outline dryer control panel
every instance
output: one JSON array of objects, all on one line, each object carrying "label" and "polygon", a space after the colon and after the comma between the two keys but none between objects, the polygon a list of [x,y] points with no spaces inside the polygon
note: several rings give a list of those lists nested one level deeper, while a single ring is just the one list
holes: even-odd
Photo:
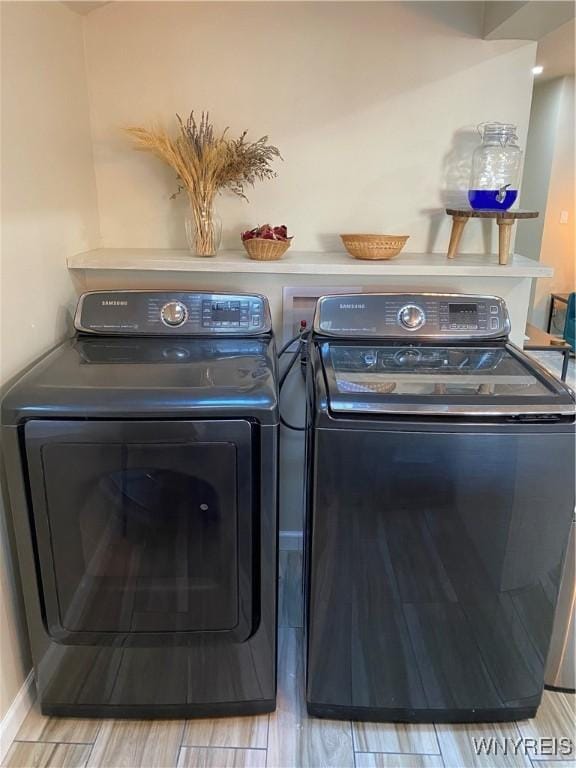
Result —
[{"label": "dryer control panel", "polygon": [[368,337],[398,339],[414,338],[482,340],[507,337],[510,331],[510,324],[507,307],[500,297],[456,294],[378,294],[364,293],[320,297],[317,304],[313,327],[316,334],[335,338]]},{"label": "dryer control panel", "polygon": [[80,298],[75,315],[75,329],[82,333],[105,335],[159,335],[214,336],[226,335],[241,336],[261,335],[271,331],[270,311],[267,299],[259,294],[235,294],[200,292],[120,290],[84,293]]}]

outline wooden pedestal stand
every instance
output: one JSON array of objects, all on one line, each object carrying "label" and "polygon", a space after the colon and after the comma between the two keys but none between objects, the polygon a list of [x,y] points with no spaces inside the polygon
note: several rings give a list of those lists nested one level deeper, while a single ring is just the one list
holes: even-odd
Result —
[{"label": "wooden pedestal stand", "polygon": [[508,263],[511,235],[514,222],[519,219],[537,218],[540,213],[536,211],[518,210],[497,211],[447,208],[446,213],[452,217],[453,221],[448,252],[448,258],[455,258],[457,252],[464,227],[470,218],[496,219],[499,230],[499,263],[504,266]]}]

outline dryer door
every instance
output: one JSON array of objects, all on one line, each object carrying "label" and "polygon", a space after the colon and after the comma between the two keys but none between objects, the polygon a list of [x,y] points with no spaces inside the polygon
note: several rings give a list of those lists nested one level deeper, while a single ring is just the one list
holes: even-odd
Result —
[{"label": "dryer door", "polygon": [[157,422],[31,421],[24,427],[40,588],[48,633],[56,640],[67,644],[90,643],[154,644],[174,641],[175,633],[195,636],[213,633],[239,641],[251,635],[256,610],[253,579],[255,495],[252,488],[252,425],[246,420]]}]

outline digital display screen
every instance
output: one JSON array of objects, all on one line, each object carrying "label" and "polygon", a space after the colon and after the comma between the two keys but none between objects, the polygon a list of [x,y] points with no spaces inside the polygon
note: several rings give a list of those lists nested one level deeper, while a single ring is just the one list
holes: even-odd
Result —
[{"label": "digital display screen", "polygon": [[240,307],[238,303],[222,302],[216,302],[212,304],[211,310],[212,318],[216,321],[233,321],[231,322],[239,321],[240,317]]},{"label": "digital display screen", "polygon": [[464,303],[452,304],[449,304],[449,311],[450,319],[459,320],[468,320],[472,321],[476,320],[478,313],[478,308],[476,303]]}]

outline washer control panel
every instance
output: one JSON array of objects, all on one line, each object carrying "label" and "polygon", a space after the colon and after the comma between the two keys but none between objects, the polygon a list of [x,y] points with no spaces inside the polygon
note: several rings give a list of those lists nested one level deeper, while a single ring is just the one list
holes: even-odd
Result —
[{"label": "washer control panel", "polygon": [[500,297],[453,294],[373,294],[367,293],[321,297],[317,304],[313,325],[315,333],[333,337],[352,337],[405,338],[414,336],[423,338],[488,339],[507,337],[510,331],[510,321],[505,303]]},{"label": "washer control panel", "polygon": [[89,292],[80,297],[75,317],[75,327],[79,332],[106,335],[175,335],[208,336],[230,335],[241,336],[265,334],[271,332],[271,320],[267,298],[257,294],[234,294],[199,292],[152,291],[128,290],[124,291]]}]

